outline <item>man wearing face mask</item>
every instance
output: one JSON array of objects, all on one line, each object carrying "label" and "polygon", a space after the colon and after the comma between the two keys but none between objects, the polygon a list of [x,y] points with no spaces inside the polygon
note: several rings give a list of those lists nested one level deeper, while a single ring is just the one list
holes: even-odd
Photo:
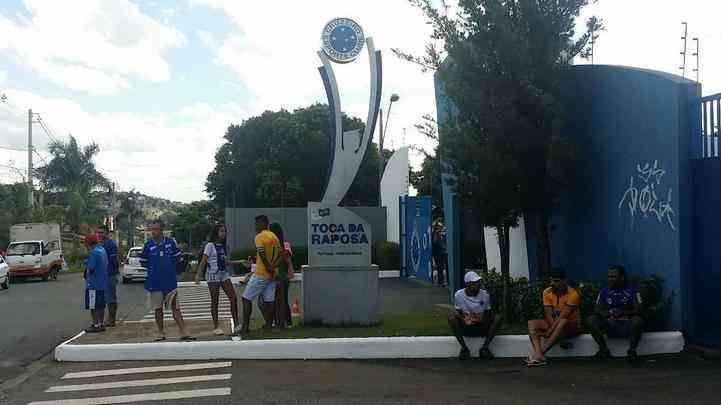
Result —
[{"label": "man wearing face mask", "polygon": [[458,359],[465,360],[470,358],[470,351],[463,337],[486,337],[479,351],[479,358],[489,359],[493,357],[489,347],[495,335],[500,323],[491,310],[491,302],[489,294],[481,288],[481,277],[476,273],[472,271],[467,273],[464,278],[466,287],[456,292],[454,296],[455,312],[450,315],[448,319],[449,325],[461,348]]}]

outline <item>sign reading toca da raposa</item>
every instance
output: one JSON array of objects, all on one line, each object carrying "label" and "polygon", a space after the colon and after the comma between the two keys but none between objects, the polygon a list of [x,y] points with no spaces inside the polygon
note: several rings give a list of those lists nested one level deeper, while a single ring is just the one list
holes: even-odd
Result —
[{"label": "sign reading toca da raposa", "polygon": [[352,211],[331,204],[315,203],[309,203],[309,232],[308,236],[309,258],[309,266],[345,266],[354,267],[369,266],[371,262],[371,229],[368,223]]},{"label": "sign reading toca da raposa", "polygon": [[367,244],[369,243],[364,224],[332,224],[312,224],[311,244],[315,245],[332,244]]}]

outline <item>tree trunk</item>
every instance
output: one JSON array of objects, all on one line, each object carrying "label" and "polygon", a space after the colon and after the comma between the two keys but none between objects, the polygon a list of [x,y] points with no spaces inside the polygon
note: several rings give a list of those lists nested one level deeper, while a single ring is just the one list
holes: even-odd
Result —
[{"label": "tree trunk", "polygon": [[510,227],[508,224],[504,224],[497,228],[501,263],[501,273],[503,285],[502,302],[502,312],[504,319],[510,319],[510,293],[509,289],[510,283]]},{"label": "tree trunk", "polygon": [[538,279],[544,279],[550,274],[551,266],[551,252],[550,233],[549,229],[550,223],[550,217],[544,209],[536,215],[537,245],[536,255],[538,270]]}]

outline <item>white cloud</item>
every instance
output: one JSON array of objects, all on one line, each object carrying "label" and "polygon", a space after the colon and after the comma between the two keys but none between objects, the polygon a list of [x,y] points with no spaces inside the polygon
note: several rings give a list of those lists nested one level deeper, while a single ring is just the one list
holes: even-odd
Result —
[{"label": "white cloud", "polygon": [[164,55],[171,48],[182,46],[186,38],[178,31],[157,21],[142,13],[136,5],[126,0],[100,0],[86,1],[74,7],[65,2],[49,0],[25,0],[24,4],[30,15],[30,19],[18,15],[15,19],[0,15],[0,50],[10,53],[41,76],[54,83],[75,90],[81,90],[93,94],[110,94],[129,86],[129,79],[134,78],[157,82],[169,80],[170,70]]},{"label": "white cloud", "polygon": [[[216,53],[214,63],[230,68],[254,96],[252,110],[285,108],[291,109],[315,102],[326,102],[324,90],[317,68],[321,64],[316,53],[320,47],[320,35],[324,24],[334,17],[345,16],[353,18],[363,26],[366,35],[374,37],[375,47],[383,51],[384,93],[382,105],[385,109],[391,93],[398,93],[402,99],[394,105],[387,139],[393,139],[394,146],[400,146],[403,137],[402,130],[407,129],[406,143],[428,145],[428,141],[412,127],[425,114],[435,114],[435,97],[432,74],[423,74],[419,68],[399,59],[391,52],[391,48],[399,48],[412,53],[423,54],[426,42],[430,35],[430,29],[420,12],[405,1],[372,0],[361,2],[353,0],[315,0],[310,8],[308,2],[269,0],[251,5],[231,0],[190,0],[192,5],[212,7],[223,11],[233,23],[237,30],[220,41],[200,33],[203,42]],[[340,89],[343,110],[364,120],[367,116],[369,76],[367,57],[365,51],[357,62],[347,65],[334,65]]]},{"label": "white cloud", "polygon": [[[90,113],[75,101],[65,98],[52,98],[40,96],[26,91],[10,89],[7,96],[18,105],[31,105],[45,118],[56,138],[66,139],[69,129],[82,145],[95,141],[100,147],[101,151],[96,161],[98,167],[124,190],[134,188],[146,194],[185,202],[206,198],[204,183],[208,174],[214,167],[214,154],[223,141],[223,136],[230,122],[239,122],[250,114],[235,102],[214,106],[204,103],[198,103],[183,107],[174,112],[151,115],[140,115],[124,112]],[[0,127],[7,131],[0,145],[22,148],[26,145],[27,130],[22,115],[5,108],[0,108]],[[0,165],[6,165],[12,160],[20,167],[25,167],[27,161],[23,152],[11,152],[4,150],[0,154]],[[35,145],[45,157],[48,140],[41,127],[34,125]],[[41,114],[52,110],[52,115]]]}]

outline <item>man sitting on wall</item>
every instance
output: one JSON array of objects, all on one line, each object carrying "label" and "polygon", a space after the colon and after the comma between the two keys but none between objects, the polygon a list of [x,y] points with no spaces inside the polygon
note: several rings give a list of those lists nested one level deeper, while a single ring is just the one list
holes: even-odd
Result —
[{"label": "man sitting on wall", "polygon": [[528,367],[546,365],[547,361],[545,355],[555,344],[564,339],[575,337],[581,334],[580,307],[581,301],[580,296],[576,290],[568,286],[564,269],[555,267],[551,272],[551,285],[543,293],[544,319],[528,321],[529,336],[533,347],[533,354],[524,362]]},{"label": "man sitting on wall", "polygon": [[461,346],[459,359],[464,360],[470,358],[470,351],[465,342],[464,336],[473,337],[485,337],[485,341],[479,351],[479,358],[489,359],[493,357],[489,347],[500,324],[500,319],[496,318],[491,310],[491,303],[489,294],[481,288],[481,278],[475,271],[467,272],[464,278],[466,287],[456,292],[454,298],[455,312],[449,316],[448,322],[454,335]]},{"label": "man sitting on wall", "polygon": [[642,300],[641,295],[634,287],[626,285],[626,272],[623,266],[618,265],[608,268],[608,287],[602,289],[596,300],[595,313],[587,318],[587,325],[591,334],[600,348],[595,357],[600,359],[609,358],[611,354],[607,346],[604,333],[611,337],[630,338],[630,346],[628,350],[628,360],[633,361],[638,359],[637,348],[642,335],[644,321],[641,315],[641,308]]}]

